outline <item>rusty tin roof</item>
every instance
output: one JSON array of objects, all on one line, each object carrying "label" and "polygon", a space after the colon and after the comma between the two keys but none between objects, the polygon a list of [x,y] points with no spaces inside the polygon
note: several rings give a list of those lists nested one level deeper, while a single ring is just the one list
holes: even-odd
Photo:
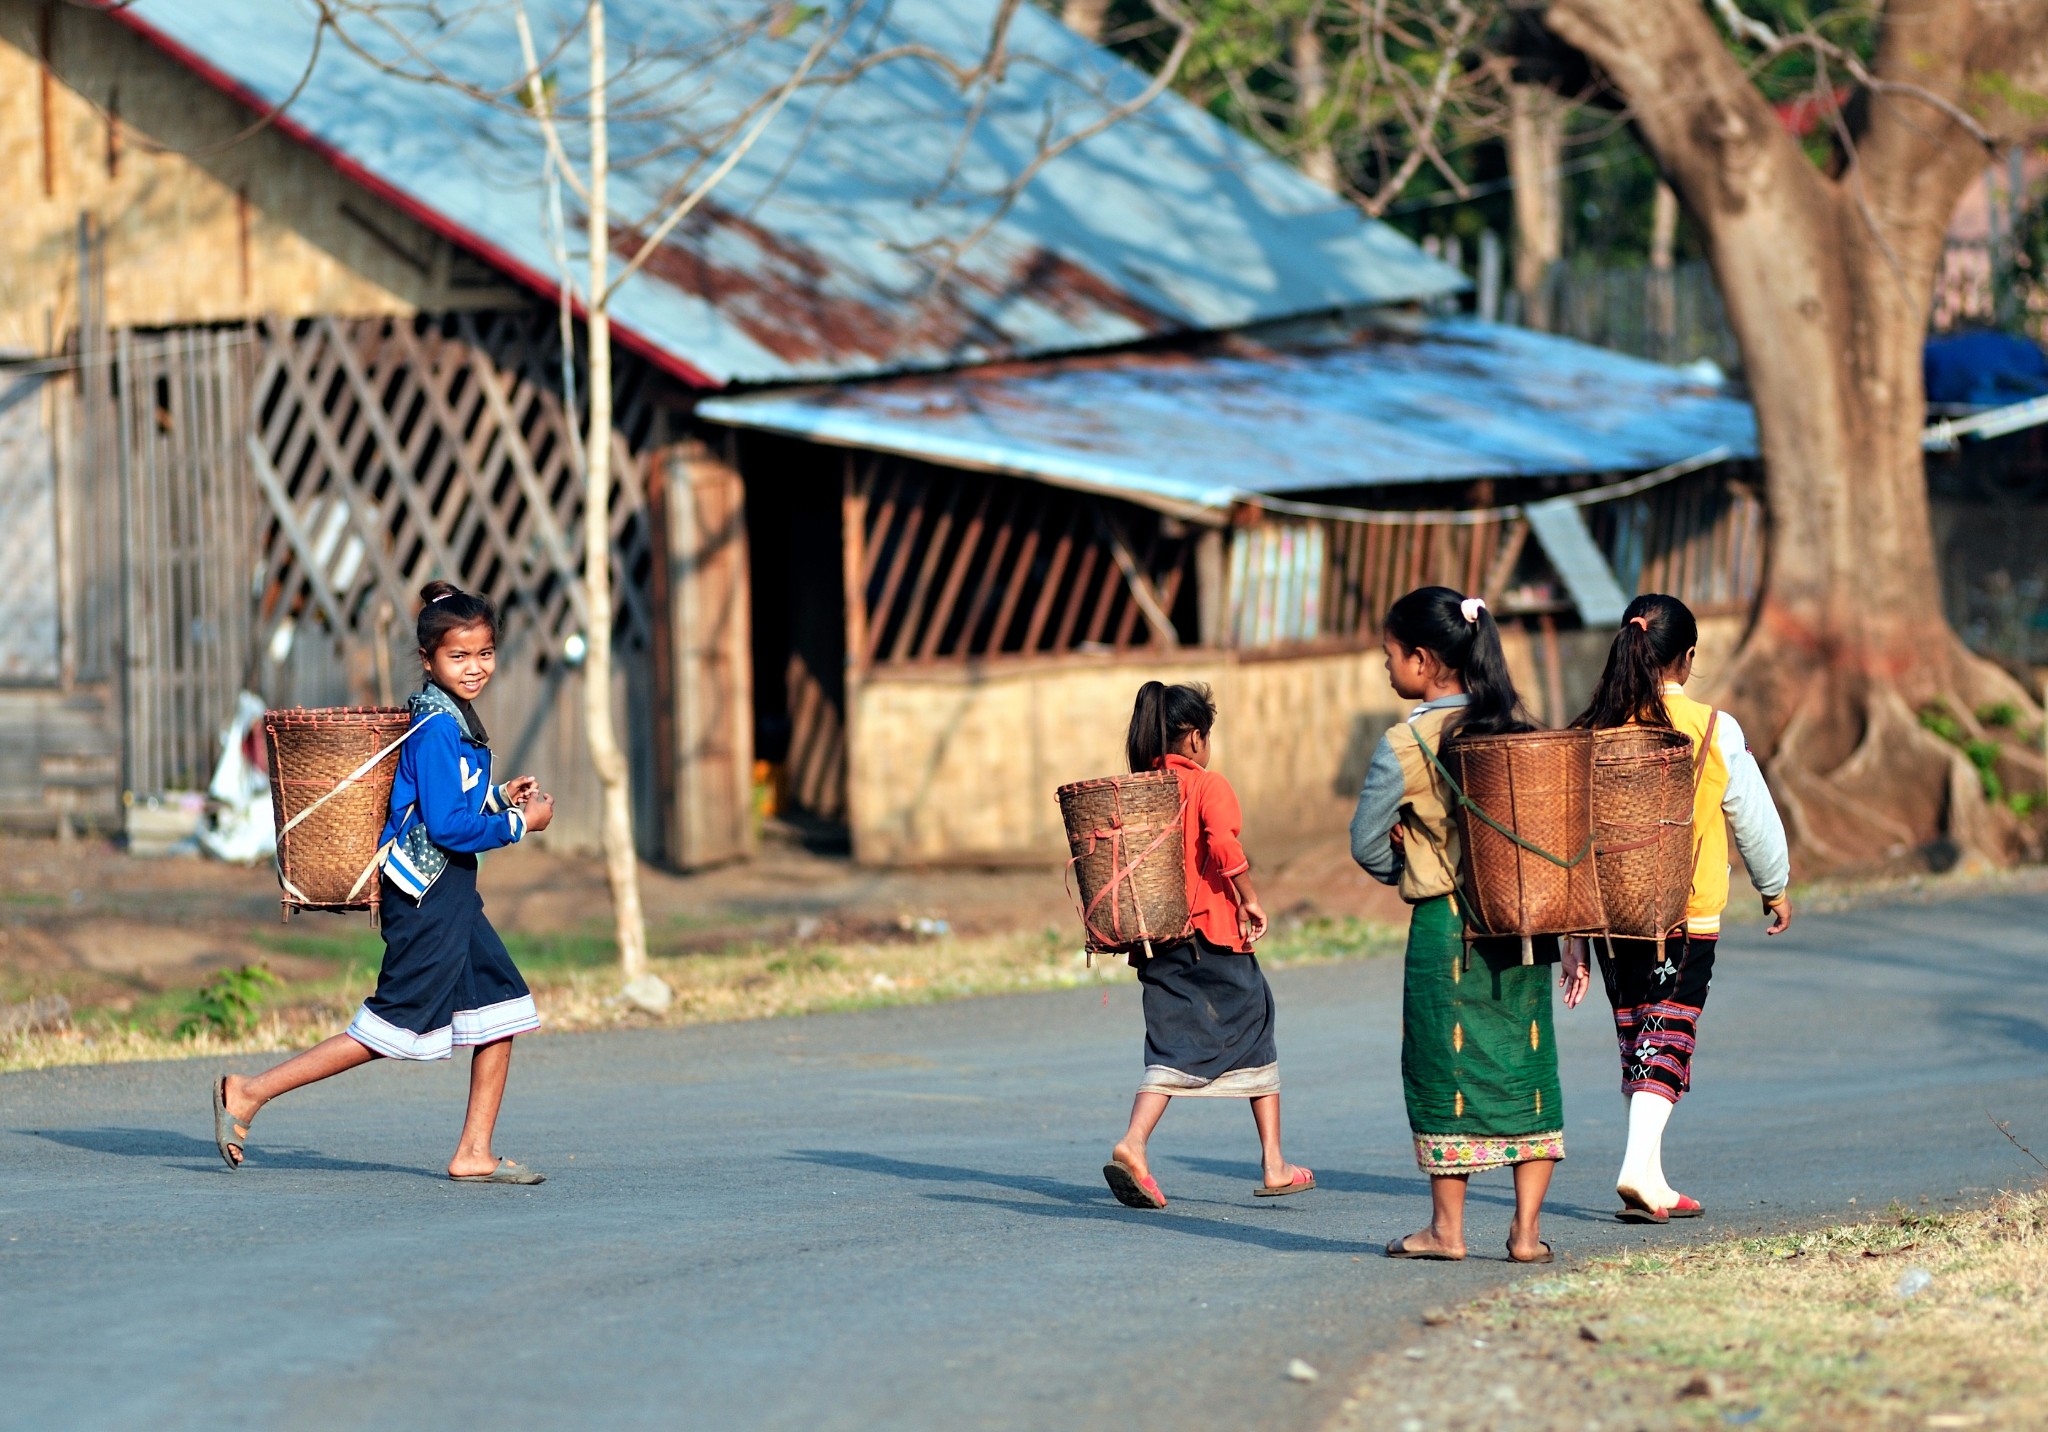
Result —
[{"label": "rusty tin roof", "polygon": [[[1144,87],[1145,77],[1028,4],[1017,11],[1005,80],[984,94],[963,93],[927,64],[894,60],[847,84],[800,92],[706,202],[618,292],[613,317],[628,342],[702,385],[832,379],[1098,348],[1174,333],[1219,330],[1296,314],[1429,297],[1463,287],[1461,275],[1172,94],[1051,161],[1005,213],[991,196],[1037,152],[1042,136],[1071,135]],[[278,123],[355,179],[544,293],[553,293],[557,272],[537,125],[519,110],[393,77],[329,34],[309,77]],[[610,0],[608,28],[615,53],[640,56],[614,107],[671,105],[693,128],[752,103],[798,64],[817,19],[780,38],[767,26],[719,51],[718,38],[770,8],[747,0]],[[304,76],[316,29],[313,0],[138,0],[106,11],[218,86],[263,109],[285,100]],[[853,21],[823,69],[903,43],[931,46],[964,65],[980,57],[1000,0],[832,0],[829,15]],[[514,85],[522,70],[509,4],[489,4],[445,22],[430,5],[391,6],[385,19],[443,70],[490,89]],[[678,161],[645,158],[677,142],[683,120],[645,115],[613,126],[615,250],[638,247],[634,228],[681,171]],[[542,47],[575,30],[584,0],[526,0]],[[935,245],[987,227],[946,285],[934,289]],[[586,62],[578,39],[554,60],[562,94],[574,94]],[[358,23],[350,34],[373,52],[396,55],[402,41]],[[648,57],[690,48],[694,61]]]},{"label": "rusty tin roof", "polygon": [[1103,491],[1172,510],[1215,512],[1249,496],[1480,478],[1639,472],[1723,449],[1730,458],[1756,454],[1752,408],[1696,374],[1547,334],[1460,317],[1344,327],[1332,324],[1261,342],[1246,335],[1169,352],[1135,352],[993,366],[959,373],[708,399],[697,412],[720,423]]}]

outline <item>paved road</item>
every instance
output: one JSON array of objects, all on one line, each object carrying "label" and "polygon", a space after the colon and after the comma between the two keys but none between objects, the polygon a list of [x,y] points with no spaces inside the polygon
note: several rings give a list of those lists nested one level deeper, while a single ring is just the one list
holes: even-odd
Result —
[{"label": "paved road", "polygon": [[[1140,1035],[1134,990],[1036,996],[738,1026],[523,1040],[501,1146],[553,1175],[540,1190],[452,1186],[436,1175],[460,1111],[463,1066],[375,1066],[266,1111],[248,1170],[226,1173],[207,1132],[205,1062],[0,1077],[0,1428],[352,1428],[442,1422],[499,1428],[1250,1427],[1321,1414],[1342,1393],[1341,1373],[1425,1307],[1517,1276],[1504,1264],[1396,1265],[1374,1255],[1423,1216],[1424,1189],[1408,1155],[1396,1074],[1398,967],[1386,960],[1277,975],[1290,1151],[1320,1171],[1316,1194],[1254,1202],[1251,1122],[1240,1105],[1175,1108],[1154,1147],[1172,1209],[1144,1216],[1111,1204],[1096,1171],[1126,1109]],[[1672,1173],[1714,1213],[1698,1227],[1631,1231],[1608,1217],[1622,1122],[1603,1010],[1560,1015],[1570,1148],[1547,1229],[1562,1255],[1801,1221],[1902,1199],[1969,1197],[2034,1172],[1988,1123],[1987,1110],[2048,1145],[2048,897],[2033,894],[1806,919],[1781,942],[1735,932],[1705,1023],[1700,1092],[1676,1115]],[[1505,1235],[1506,1179],[1475,1182],[1472,1244],[1484,1255]],[[1279,1380],[1292,1355],[1331,1373],[1310,1389]]]}]

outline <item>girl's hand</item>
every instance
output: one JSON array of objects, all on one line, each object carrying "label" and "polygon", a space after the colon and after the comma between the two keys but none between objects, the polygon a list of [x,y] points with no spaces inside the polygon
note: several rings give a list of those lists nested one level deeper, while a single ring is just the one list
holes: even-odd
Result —
[{"label": "girl's hand", "polygon": [[1238,912],[1238,920],[1241,937],[1248,943],[1256,943],[1267,932],[1268,922],[1262,906],[1255,896],[1241,900]]},{"label": "girl's hand", "polygon": [[506,782],[503,787],[505,800],[512,805],[523,806],[527,799],[538,792],[538,779],[530,775],[523,775]]},{"label": "girl's hand", "polygon": [[1564,992],[1563,1001],[1567,1009],[1575,1008],[1582,1002],[1589,988],[1591,964],[1589,942],[1579,937],[1568,937],[1563,944],[1561,964],[1560,987]]},{"label": "girl's hand", "polygon": [[1389,831],[1389,839],[1393,849],[1397,853],[1404,853],[1405,830],[1404,826],[1398,823]]},{"label": "girl's hand", "polygon": [[527,798],[520,803],[529,833],[538,833],[547,829],[555,812],[552,795],[530,791]]},{"label": "girl's hand", "polygon": [[1784,932],[1793,921],[1793,913],[1788,894],[1781,894],[1776,897],[1764,897],[1762,903],[1764,912],[1772,918],[1765,932],[1768,936],[1775,936]]}]

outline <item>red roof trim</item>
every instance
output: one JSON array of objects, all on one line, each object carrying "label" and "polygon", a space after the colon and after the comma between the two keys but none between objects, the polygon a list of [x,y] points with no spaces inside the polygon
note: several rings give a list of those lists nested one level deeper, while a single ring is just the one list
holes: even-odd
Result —
[{"label": "red roof trim", "polygon": [[[345,177],[389,203],[434,232],[465,247],[518,282],[551,299],[559,297],[559,283],[378,176],[292,119],[288,113],[276,113],[271,126],[320,155]],[[272,113],[276,106],[202,57],[145,23],[130,7],[115,0],[88,0],[88,7],[128,29],[220,91],[260,114]],[[622,345],[693,388],[718,389],[726,385],[613,318],[613,332]],[[586,316],[584,304],[572,305],[579,318]]]}]

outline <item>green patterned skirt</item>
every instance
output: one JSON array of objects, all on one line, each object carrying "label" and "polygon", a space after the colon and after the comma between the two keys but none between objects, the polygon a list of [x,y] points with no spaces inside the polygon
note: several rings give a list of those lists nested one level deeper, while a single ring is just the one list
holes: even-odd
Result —
[{"label": "green patterned skirt", "polygon": [[1406,951],[1403,1009],[1402,1074],[1406,1104],[1419,1165],[1430,1174],[1460,1174],[1564,1157],[1562,1101],[1552,1021],[1551,982],[1558,952],[1555,939],[1537,939],[1538,964],[1522,965],[1518,939],[1480,939],[1467,948],[1453,900],[1445,895],[1414,905]]}]

